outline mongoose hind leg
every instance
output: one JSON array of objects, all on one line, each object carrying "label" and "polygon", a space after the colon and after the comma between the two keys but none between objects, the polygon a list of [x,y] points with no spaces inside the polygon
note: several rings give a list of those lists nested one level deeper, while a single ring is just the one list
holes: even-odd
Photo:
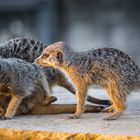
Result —
[{"label": "mongoose hind leg", "polygon": [[110,106],[102,110],[103,113],[107,113],[114,112],[115,109],[113,105]]},{"label": "mongoose hind leg", "polygon": [[124,91],[117,83],[113,82],[109,82],[109,85],[107,89],[108,93],[108,95],[109,95],[113,105],[112,105],[115,110],[115,112],[108,116],[103,119],[105,120],[114,120],[118,118],[126,108],[126,102],[125,104],[126,100],[126,96],[127,94],[122,91]]}]

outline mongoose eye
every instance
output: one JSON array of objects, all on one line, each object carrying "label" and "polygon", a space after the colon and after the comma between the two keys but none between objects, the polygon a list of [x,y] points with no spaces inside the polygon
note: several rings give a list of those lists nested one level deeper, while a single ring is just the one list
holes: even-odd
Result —
[{"label": "mongoose eye", "polygon": [[43,54],[43,58],[48,58],[49,56],[49,54]]}]

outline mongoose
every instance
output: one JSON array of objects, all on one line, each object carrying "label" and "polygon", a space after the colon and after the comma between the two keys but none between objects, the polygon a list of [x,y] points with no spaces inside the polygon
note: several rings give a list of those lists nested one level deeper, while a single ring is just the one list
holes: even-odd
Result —
[{"label": "mongoose", "polygon": [[70,118],[78,118],[80,115],[82,113],[87,92],[89,86],[95,84],[99,85],[106,89],[112,103],[112,106],[108,109],[113,109],[116,111],[115,112],[103,119],[108,120],[112,120],[118,118],[126,108],[126,99],[133,89],[138,87],[139,85],[140,87],[140,70],[139,68],[131,58],[130,56],[119,50],[114,48],[106,48],[92,49],[87,51],[83,51],[77,52],[69,48],[62,42],[57,42],[53,44],[44,49],[41,55],[36,59],[35,62],[44,66],[51,66],[55,68],[58,68],[68,75],[74,84],[76,88],[77,106],[75,114],[69,117]]},{"label": "mongoose", "polygon": [[[30,114],[34,115],[49,114],[67,113],[74,113],[76,109],[76,104],[52,104],[44,105],[39,101],[43,100],[42,101],[44,100],[41,95],[42,94],[36,93],[31,96],[24,99],[19,106],[16,111],[15,115],[21,115]],[[8,106],[9,103],[11,99],[11,97],[9,96],[0,95],[0,106],[1,104],[2,108],[0,108],[0,115],[4,115]],[[105,107],[106,106],[98,106],[90,105],[86,104],[84,108],[84,112],[88,112],[93,113],[101,112]]]},{"label": "mongoose", "polygon": [[[33,39],[22,37],[20,38],[18,38],[12,39],[4,43],[1,43],[0,46],[0,56],[3,58],[17,58],[25,60],[32,63],[35,59],[36,58],[40,55],[43,49],[47,47],[47,45],[43,44],[43,43]],[[75,94],[75,89],[72,84],[71,84],[60,70],[50,67],[48,68],[43,68],[43,70],[47,78],[50,89],[55,85],[58,85],[63,87],[70,91],[71,93]],[[87,101],[98,104],[110,105],[110,101],[106,100],[100,100],[90,96],[87,96]]]},{"label": "mongoose", "polygon": [[[1,115],[0,118],[0,119],[4,120],[7,119],[11,119],[14,115],[15,114],[18,107],[23,100],[24,103],[24,99],[31,97],[32,98],[32,95],[40,93],[38,100],[44,105],[46,105],[56,100],[56,97],[52,96],[51,97],[51,92],[50,92],[48,83],[42,70],[41,67],[36,64],[32,64],[22,60],[14,58],[4,59],[0,58],[0,94],[7,96],[11,96],[11,98],[10,102],[7,107],[5,115]],[[33,98],[32,100],[32,107],[34,103],[33,100]],[[35,102],[37,101],[36,99]]]}]

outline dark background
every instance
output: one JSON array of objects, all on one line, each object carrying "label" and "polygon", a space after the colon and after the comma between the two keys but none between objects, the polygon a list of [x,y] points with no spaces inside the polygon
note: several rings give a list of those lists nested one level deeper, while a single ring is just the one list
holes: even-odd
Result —
[{"label": "dark background", "polygon": [[3,42],[12,38],[19,36],[23,36],[35,38],[47,44],[49,44],[59,40],[66,41],[70,45],[77,50],[81,50],[85,49],[103,47],[114,47],[122,50],[126,52],[132,56],[136,62],[140,65],[140,6],[140,0],[0,0],[0,42]]}]

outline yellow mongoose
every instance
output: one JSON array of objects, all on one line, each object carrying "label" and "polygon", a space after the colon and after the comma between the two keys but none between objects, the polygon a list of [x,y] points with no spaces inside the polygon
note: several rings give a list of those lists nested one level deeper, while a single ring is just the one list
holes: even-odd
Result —
[{"label": "yellow mongoose", "polygon": [[110,120],[118,118],[126,108],[126,99],[133,89],[140,85],[140,70],[136,64],[134,62],[128,55],[121,51],[114,48],[105,48],[93,49],[86,51],[75,52],[75,51],[69,48],[62,42],[57,42],[53,44],[44,49],[42,53],[36,60],[36,62],[44,66],[48,66],[48,65],[61,70],[65,73],[67,74],[74,84],[76,88],[77,106],[75,114],[69,117],[70,118],[78,118],[82,112],[83,110],[85,100],[87,93],[87,91],[90,85],[97,84],[101,86],[106,89],[109,96],[111,100],[112,104],[111,109],[112,107],[115,111],[115,112],[105,118],[106,120]]}]

